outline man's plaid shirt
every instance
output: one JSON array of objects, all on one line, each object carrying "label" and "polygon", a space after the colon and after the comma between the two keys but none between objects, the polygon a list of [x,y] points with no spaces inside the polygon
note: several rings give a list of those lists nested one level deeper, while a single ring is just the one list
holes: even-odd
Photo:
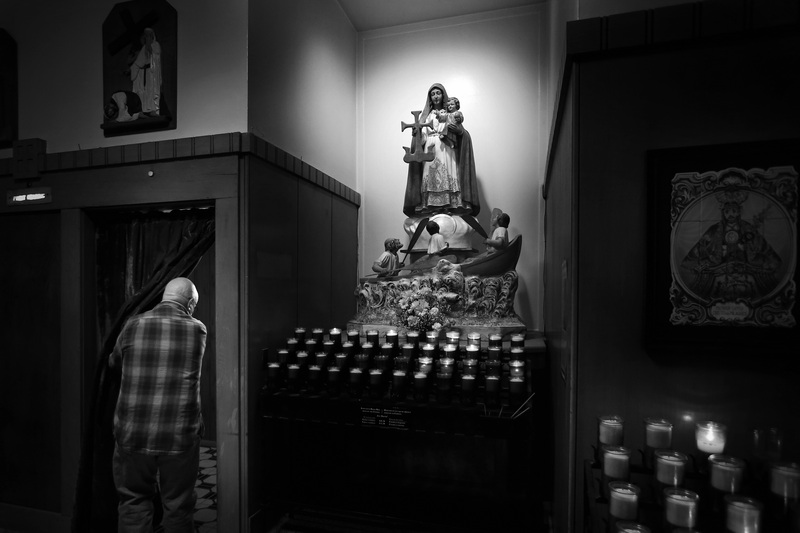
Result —
[{"label": "man's plaid shirt", "polygon": [[196,435],[202,436],[203,427],[200,399],[200,383],[201,369],[207,334],[206,325],[189,315],[185,307],[175,302],[163,301],[150,311],[139,315],[128,321],[119,336],[110,358],[110,366],[122,365],[122,379],[114,419],[114,433],[117,443],[125,450],[153,455],[177,454],[188,449],[195,441]]}]

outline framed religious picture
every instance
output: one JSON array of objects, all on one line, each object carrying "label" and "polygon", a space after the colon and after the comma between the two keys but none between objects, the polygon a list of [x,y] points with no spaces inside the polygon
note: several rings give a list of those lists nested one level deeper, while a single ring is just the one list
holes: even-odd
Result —
[{"label": "framed religious picture", "polygon": [[101,126],[106,137],[163,130],[175,129],[177,124],[177,11],[165,0],[132,0],[114,5],[103,23],[103,99],[100,108],[103,119]]},{"label": "framed religious picture", "polygon": [[658,150],[648,152],[648,178],[649,208],[646,325],[646,345],[652,351],[764,355],[791,354],[798,358],[800,343],[800,327],[797,297],[798,273],[798,171],[800,167],[800,139]]}]

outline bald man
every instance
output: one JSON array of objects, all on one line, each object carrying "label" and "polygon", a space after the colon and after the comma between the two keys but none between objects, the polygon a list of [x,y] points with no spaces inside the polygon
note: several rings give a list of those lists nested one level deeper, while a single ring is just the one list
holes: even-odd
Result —
[{"label": "bald man", "polygon": [[121,366],[122,377],[113,426],[116,443],[113,460],[113,475],[120,501],[118,525],[119,533],[152,531],[153,500],[158,479],[164,511],[163,526],[166,533],[194,533],[193,514],[196,499],[194,487],[199,465],[199,448],[204,429],[200,401],[200,377],[207,332],[203,323],[192,317],[200,296],[195,286],[188,278],[175,278],[166,285],[161,302],[150,311],[134,317],[126,323],[109,358],[109,366]]}]

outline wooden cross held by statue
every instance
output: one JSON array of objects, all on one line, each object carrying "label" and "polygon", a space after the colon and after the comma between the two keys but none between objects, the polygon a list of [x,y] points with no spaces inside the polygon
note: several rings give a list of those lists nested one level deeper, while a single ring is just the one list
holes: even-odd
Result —
[{"label": "wooden cross held by statue", "polygon": [[433,161],[435,157],[433,145],[428,151],[424,151],[422,140],[422,132],[421,128],[433,126],[431,122],[420,123],[419,118],[421,111],[410,111],[416,120],[411,125],[401,121],[401,132],[410,127],[412,128],[412,144],[411,148],[403,147],[405,151],[405,155],[402,160],[407,163]]}]

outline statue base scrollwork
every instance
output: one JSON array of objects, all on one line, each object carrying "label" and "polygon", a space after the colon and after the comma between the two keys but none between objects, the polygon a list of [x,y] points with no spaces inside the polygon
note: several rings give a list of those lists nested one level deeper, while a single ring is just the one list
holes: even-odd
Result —
[{"label": "statue base scrollwork", "polygon": [[404,323],[402,306],[409,296],[424,288],[434,293],[443,301],[447,301],[447,312],[441,316],[441,329],[448,331],[460,331],[464,337],[469,333],[479,333],[483,336],[494,334],[507,335],[526,332],[526,326],[515,312],[513,305],[518,284],[518,274],[513,270],[497,275],[464,275],[459,265],[441,259],[439,264],[430,271],[407,277],[362,278],[356,292],[358,306],[356,315],[348,324],[348,329],[356,329],[364,333],[368,330],[383,332],[393,329],[401,333],[411,329],[420,329]]}]

